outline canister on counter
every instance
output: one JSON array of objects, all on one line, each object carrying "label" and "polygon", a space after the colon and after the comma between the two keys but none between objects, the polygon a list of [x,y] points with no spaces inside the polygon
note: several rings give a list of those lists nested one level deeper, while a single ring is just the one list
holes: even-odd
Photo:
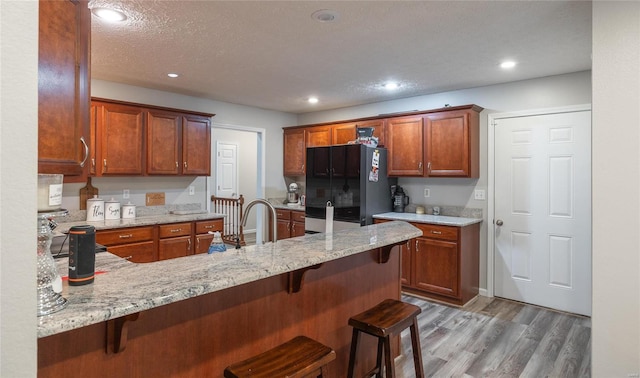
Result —
[{"label": "canister on counter", "polygon": [[112,197],[110,200],[105,202],[105,219],[108,220],[113,220],[120,219],[120,203]]},{"label": "canister on counter", "polygon": [[131,219],[136,218],[136,205],[131,203],[132,202],[128,202],[128,203],[123,205],[122,208],[122,218],[125,219]]},{"label": "canister on counter", "polygon": [[87,216],[86,221],[103,221],[105,216],[104,209],[104,200],[100,199],[96,194],[93,198],[87,200]]}]

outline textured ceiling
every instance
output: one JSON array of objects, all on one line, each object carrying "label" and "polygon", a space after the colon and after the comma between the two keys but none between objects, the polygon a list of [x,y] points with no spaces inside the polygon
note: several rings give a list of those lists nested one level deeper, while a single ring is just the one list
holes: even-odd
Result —
[{"label": "textured ceiling", "polygon": [[[591,68],[591,2],[576,1],[223,1],[91,0],[90,7],[109,5],[127,12],[128,20],[118,24],[109,24],[92,16],[92,74],[94,78],[286,112],[299,113],[336,108],[392,99],[587,70]],[[311,14],[321,8],[339,12],[339,20],[329,23],[321,23],[311,18]],[[401,88],[391,93],[381,90],[380,83],[390,79],[400,81]],[[514,70],[506,72],[497,67],[504,58],[515,59],[519,64]],[[320,98],[318,105],[307,104],[306,99],[312,95]],[[182,75],[176,79],[167,78],[169,71]]]}]

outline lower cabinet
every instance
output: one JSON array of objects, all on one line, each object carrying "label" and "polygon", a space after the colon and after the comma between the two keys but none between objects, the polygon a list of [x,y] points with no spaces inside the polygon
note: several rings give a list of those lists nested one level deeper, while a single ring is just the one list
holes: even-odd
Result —
[{"label": "lower cabinet", "polygon": [[[479,223],[463,227],[436,225],[420,223],[410,223],[424,232],[422,236],[410,240],[401,246],[402,260],[402,267],[401,282],[404,291],[437,300],[458,305],[463,305],[476,296],[479,289]],[[376,218],[375,223],[386,222]]]},{"label": "lower cabinet", "polygon": [[142,263],[156,261],[157,257],[155,245],[156,232],[154,226],[148,226],[144,227],[136,227],[111,230],[100,230],[96,232],[96,243],[106,246],[109,252],[121,257],[137,263]]},{"label": "lower cabinet", "polygon": [[184,223],[178,223],[162,225],[159,226],[158,260],[163,260],[185,256],[193,254],[192,247],[192,222],[186,222]]},{"label": "lower cabinet", "polygon": [[305,235],[305,214],[303,211],[276,209],[277,223],[277,234],[278,240],[281,240],[293,237],[301,236]]},{"label": "lower cabinet", "polygon": [[155,226],[133,227],[108,230],[97,230],[96,235],[96,243],[106,246],[109,252],[136,263],[143,263],[180,257],[207,252],[213,236],[209,231],[223,231],[223,218],[198,221],[163,224]]},{"label": "lower cabinet", "polygon": [[208,252],[208,248],[214,236],[213,234],[209,234],[208,232],[213,232],[218,231],[222,233],[223,229],[223,219],[217,219],[215,220],[199,221],[195,222],[195,247],[194,254],[204,253]]}]

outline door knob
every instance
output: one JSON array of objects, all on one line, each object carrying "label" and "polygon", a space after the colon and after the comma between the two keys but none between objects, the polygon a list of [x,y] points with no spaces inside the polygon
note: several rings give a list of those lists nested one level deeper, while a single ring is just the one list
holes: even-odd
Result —
[{"label": "door knob", "polygon": [[497,219],[499,220],[496,220],[496,224],[497,226],[501,226],[503,225],[503,221],[501,219]]}]

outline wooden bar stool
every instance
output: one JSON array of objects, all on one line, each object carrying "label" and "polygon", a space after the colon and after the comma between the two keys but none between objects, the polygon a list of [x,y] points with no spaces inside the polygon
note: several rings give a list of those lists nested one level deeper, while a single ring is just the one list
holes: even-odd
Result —
[{"label": "wooden bar stool", "polygon": [[316,341],[304,336],[298,336],[291,340],[253,357],[233,364],[227,367],[224,372],[224,378],[240,378],[247,377],[256,378],[305,377],[311,375],[315,377],[324,377],[326,365],[336,358],[335,351],[328,347]]},{"label": "wooden bar stool", "polygon": [[420,308],[414,305],[391,299],[387,299],[372,308],[350,318],[348,323],[353,329],[349,363],[348,378],[353,378],[358,343],[362,332],[369,334],[378,338],[377,358],[376,366],[364,376],[368,377],[375,373],[378,378],[382,378],[382,357],[384,348],[384,355],[386,374],[387,378],[396,378],[394,362],[391,353],[390,337],[399,334],[409,326],[411,335],[414,364],[417,378],[424,378],[422,358],[417,322],[417,315],[421,312]]}]

